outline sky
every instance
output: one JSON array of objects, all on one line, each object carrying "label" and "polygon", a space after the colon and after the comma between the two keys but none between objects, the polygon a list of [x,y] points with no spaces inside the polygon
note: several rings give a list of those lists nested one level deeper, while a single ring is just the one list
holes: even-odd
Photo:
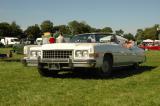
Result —
[{"label": "sky", "polygon": [[110,27],[114,30],[113,31],[121,29],[125,31],[125,33],[129,33],[135,34],[138,28],[139,29],[143,29],[147,27],[151,27],[156,24],[160,24],[160,0],[0,0],[0,22],[6,22],[10,23],[14,21],[24,30],[29,26],[37,24],[41,25],[40,24],[45,20],[49,20],[53,22],[54,26],[59,25],[66,25],[70,22],[74,20],[80,21],[84,21],[91,26],[97,28]]}]

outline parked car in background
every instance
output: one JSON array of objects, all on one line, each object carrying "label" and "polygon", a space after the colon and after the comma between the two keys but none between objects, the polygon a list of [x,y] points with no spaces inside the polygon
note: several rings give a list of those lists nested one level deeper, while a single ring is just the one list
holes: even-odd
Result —
[{"label": "parked car in background", "polygon": [[[15,53],[22,54],[24,53],[24,47],[27,48],[24,46],[30,47],[30,46],[41,45],[42,45],[42,38],[37,38],[36,40],[32,39],[22,39],[20,40],[20,44],[14,44],[13,46],[13,50]],[[28,46],[28,45],[29,45],[29,46]]]},{"label": "parked car in background", "polygon": [[37,38],[33,46],[33,44],[31,45],[25,45],[23,48],[23,54],[25,54],[25,56],[22,60],[22,63],[26,66],[37,66],[38,64],[38,57],[40,56],[40,52],[42,44],[42,38]]},{"label": "parked car in background", "polygon": [[24,49],[24,53],[26,56],[22,59],[22,63],[26,66],[37,66],[38,64],[38,57],[41,56],[41,45],[28,45],[30,46],[25,46]]},{"label": "parked car in background", "polygon": [[[113,67],[130,66],[137,66],[145,61],[145,57],[144,50],[143,50],[138,47],[134,45],[130,48],[123,47],[123,45],[119,42],[124,42],[125,42],[125,38],[124,41],[121,37],[121,41],[118,39],[117,35],[113,34],[105,34],[89,33],[87,34],[82,34],[76,35],[72,38],[70,43],[62,43],[48,44],[42,45],[40,54],[38,58],[38,69],[39,73],[43,76],[47,76],[50,74],[56,74],[60,71],[67,68],[67,69],[82,68],[90,68],[101,69],[99,70],[101,74],[102,75],[107,76],[111,74],[112,70]],[[110,38],[109,40],[107,39]]]},{"label": "parked car in background", "polygon": [[19,54],[23,54],[24,48],[24,46],[29,45],[35,45],[35,40],[33,39],[21,39],[20,42],[20,44],[14,44],[12,48],[12,51]]},{"label": "parked car in background", "polygon": [[15,44],[20,44],[20,42],[18,38],[14,37],[5,37],[1,39],[1,43],[4,45],[11,45],[11,46]]}]

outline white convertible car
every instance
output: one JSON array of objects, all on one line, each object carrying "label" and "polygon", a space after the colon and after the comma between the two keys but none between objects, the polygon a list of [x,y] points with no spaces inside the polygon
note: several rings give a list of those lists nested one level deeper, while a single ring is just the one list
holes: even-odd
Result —
[{"label": "white convertible car", "polygon": [[145,57],[144,50],[141,49],[136,46],[134,46],[131,48],[126,48],[122,46],[122,42],[123,43],[127,40],[122,37],[112,34],[105,34],[90,33],[86,34],[83,34],[77,35],[72,38],[70,43],[60,43],[48,44],[42,45],[41,50],[41,54],[38,59],[38,68],[39,72],[42,76],[46,76],[49,74],[56,74],[61,70],[67,68],[71,69],[76,68],[93,68],[100,69],[101,74],[106,76],[110,75],[111,72],[113,67],[130,66],[136,66],[145,61]]}]

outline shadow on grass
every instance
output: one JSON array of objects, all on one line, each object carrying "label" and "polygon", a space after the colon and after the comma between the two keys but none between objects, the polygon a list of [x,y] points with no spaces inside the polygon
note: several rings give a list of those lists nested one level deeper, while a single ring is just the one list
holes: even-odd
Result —
[{"label": "shadow on grass", "polygon": [[98,70],[94,69],[96,70],[74,70],[70,72],[61,72],[57,75],[56,76],[52,76],[50,77],[59,78],[73,78],[88,79],[109,79],[124,78],[129,77],[135,75],[140,74],[147,71],[151,71],[155,68],[157,67],[147,66],[141,66],[137,69],[132,69],[129,67],[117,68],[113,69],[112,74],[108,77],[103,77],[99,74]]},{"label": "shadow on grass", "polygon": [[156,66],[141,66],[137,69],[133,69],[130,67],[126,67],[122,68],[119,70],[120,69],[115,69],[112,74],[111,77],[111,78],[115,79],[113,78],[124,78],[129,77],[135,75],[141,74],[141,73],[149,71],[154,71],[152,70],[156,68]]}]

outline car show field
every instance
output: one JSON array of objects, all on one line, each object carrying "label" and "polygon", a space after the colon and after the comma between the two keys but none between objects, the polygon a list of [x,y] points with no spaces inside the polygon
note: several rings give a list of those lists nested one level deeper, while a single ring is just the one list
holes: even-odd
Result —
[{"label": "car show field", "polygon": [[[104,105],[110,105],[114,106],[121,105],[136,105],[149,106],[153,105],[156,106],[160,105],[160,97],[159,93],[160,85],[160,51],[146,51],[147,61],[140,65],[139,69],[135,70],[130,68],[114,69],[112,74],[110,77],[102,78],[94,72],[84,72],[83,70],[79,70],[72,72],[62,72],[58,75],[53,77],[43,77],[39,75],[36,67],[24,67],[19,61],[24,55],[14,54],[12,58],[0,59],[0,106],[10,105],[14,106],[29,105],[49,105],[68,106],[83,105],[81,106],[87,105],[91,106]],[[10,50],[8,49],[0,48],[0,50],[4,52]]]},{"label": "car show field", "polygon": [[57,0],[22,1],[14,0],[15,1],[6,0],[0,3],[0,78],[0,106],[160,106],[160,22],[158,13],[160,9],[160,0],[150,1],[152,0],[146,0],[144,6],[144,1],[132,0],[117,1],[111,0],[92,1],[72,0],[65,1]]}]

